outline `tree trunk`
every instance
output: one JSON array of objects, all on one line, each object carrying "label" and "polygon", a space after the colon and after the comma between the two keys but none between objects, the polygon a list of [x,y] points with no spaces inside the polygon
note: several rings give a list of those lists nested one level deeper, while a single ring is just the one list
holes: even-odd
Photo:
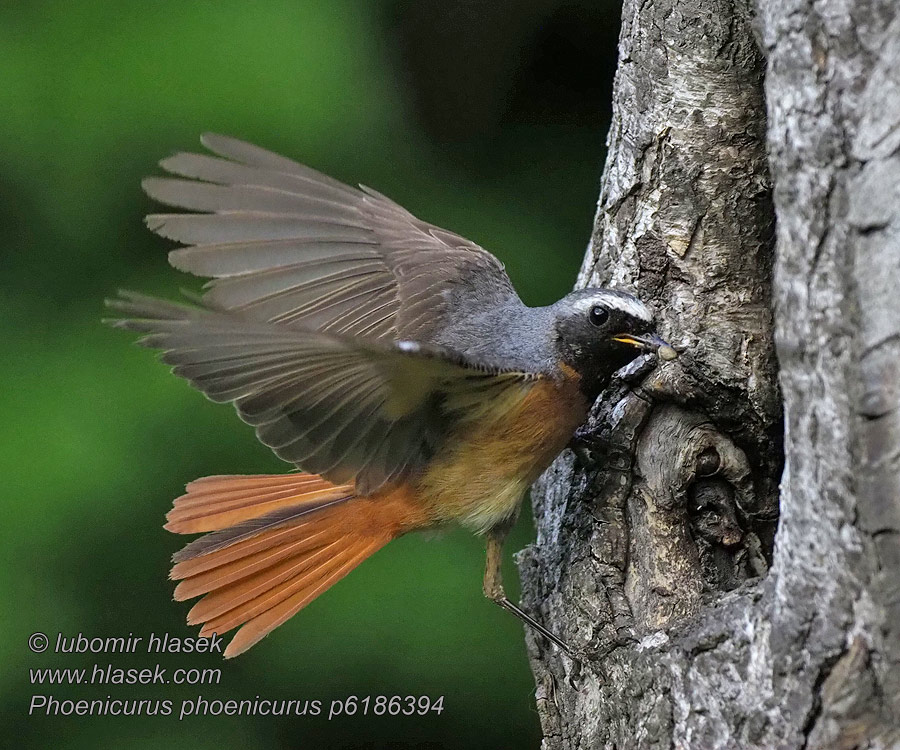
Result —
[{"label": "tree trunk", "polygon": [[656,309],[661,332],[685,353],[672,363],[637,362],[604,393],[575,447],[556,462],[533,490],[538,541],[519,556],[525,604],[583,655],[576,663],[536,637],[528,636],[546,748],[883,748],[900,746],[900,325],[900,17],[895,0],[756,0],[755,7],[732,0],[625,0],[608,156],[595,227],[578,285],[608,285],[633,291]]}]

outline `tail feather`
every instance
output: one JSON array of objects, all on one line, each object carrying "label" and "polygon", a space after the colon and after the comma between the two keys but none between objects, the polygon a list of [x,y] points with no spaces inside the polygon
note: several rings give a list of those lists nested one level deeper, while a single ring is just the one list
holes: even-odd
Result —
[{"label": "tail feather", "polygon": [[227,603],[228,607],[218,615],[206,618],[200,634],[227,632],[256,618],[295,594],[306,590],[326,577],[333,568],[337,567],[351,556],[352,546],[340,546],[334,545],[330,548],[323,548],[312,555],[308,561],[311,566],[305,570],[292,571],[295,575],[282,578],[275,586],[267,588],[251,598],[242,597],[239,592],[236,600]]},{"label": "tail feather", "polygon": [[366,497],[355,497],[353,485],[334,485],[314,475],[291,474],[272,476],[214,476],[189,483],[186,494],[176,500],[166,527],[176,532],[212,531],[190,544],[176,555],[170,578],[179,580],[174,597],[179,600],[202,596],[187,615],[189,624],[202,624],[201,637],[240,628],[224,652],[227,658],[244,652],[395,537],[428,521],[410,493],[397,488]]},{"label": "tail feather", "polygon": [[226,649],[226,656],[235,656],[247,650],[274,629],[286,621],[341,578],[354,569],[357,565],[370,556],[383,545],[376,542],[359,549],[351,556],[343,560],[340,565],[330,568],[325,574],[307,588],[298,592],[251,620],[239,630]]},{"label": "tail feather", "polygon": [[334,485],[318,477],[304,474],[290,474],[258,477],[211,476],[187,484],[187,493],[175,500],[173,509],[168,513],[165,528],[176,533],[195,533],[225,529],[247,520],[287,507],[316,504],[352,494],[353,485]]},{"label": "tail feather", "polygon": [[315,475],[290,473],[279,475],[217,475],[200,478],[187,484],[185,494],[174,501],[174,507],[195,507],[233,498],[242,497],[251,501],[266,493],[289,492],[298,489],[328,488],[333,485]]},{"label": "tail feather", "polygon": [[307,530],[301,527],[294,530],[294,536],[301,537],[279,544],[275,543],[272,547],[229,561],[223,562],[215,567],[191,575],[177,585],[174,594],[176,600],[181,601],[205,594],[265,569],[289,557],[312,551],[334,540],[335,535],[324,529],[307,535]]},{"label": "tail feather", "polygon": [[329,561],[340,548],[341,540],[335,539],[326,545],[315,548],[308,554],[293,557],[254,573],[247,572],[239,581],[226,587],[220,587],[208,593],[192,607],[188,614],[188,623],[193,624],[203,623],[239,609],[252,600],[256,600],[254,606],[265,605],[265,598],[278,589],[283,582],[295,582],[300,574],[310,569],[315,572],[317,568]]},{"label": "tail feather", "polygon": [[212,553],[212,552],[183,557],[178,553],[177,560],[170,573],[170,578],[174,580],[192,579],[207,571],[217,571],[229,563],[235,562],[243,564],[244,560],[261,551],[276,551],[296,538],[305,535],[307,530],[303,522],[292,526],[284,526],[273,529],[244,540],[236,542]]},{"label": "tail feather", "polygon": [[173,556],[173,561],[177,563],[221,550],[243,541],[249,540],[276,529],[304,524],[309,521],[313,515],[319,515],[327,508],[344,503],[353,498],[352,490],[340,493],[337,497],[311,503],[305,503],[300,501],[268,513],[240,521],[233,526],[207,534],[193,541]]}]

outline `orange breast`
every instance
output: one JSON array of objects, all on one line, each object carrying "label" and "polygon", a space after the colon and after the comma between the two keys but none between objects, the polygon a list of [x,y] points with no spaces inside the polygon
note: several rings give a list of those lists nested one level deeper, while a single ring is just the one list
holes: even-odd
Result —
[{"label": "orange breast", "polygon": [[526,490],[567,444],[575,430],[586,418],[589,405],[579,389],[577,377],[568,377],[560,381],[543,379],[524,386],[518,398],[498,404],[496,412],[488,410],[477,422],[464,425],[449,439],[441,455],[436,456],[417,483],[420,499],[435,520],[455,520],[478,531],[484,531],[514,513]]}]

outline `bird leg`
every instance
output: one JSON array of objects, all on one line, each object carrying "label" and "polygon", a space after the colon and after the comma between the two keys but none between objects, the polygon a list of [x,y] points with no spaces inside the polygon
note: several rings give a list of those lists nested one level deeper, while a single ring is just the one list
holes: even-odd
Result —
[{"label": "bird leg", "polygon": [[501,566],[503,544],[512,524],[507,522],[497,525],[488,532],[487,539],[486,564],[483,582],[483,589],[485,596],[504,609],[510,612],[573,658],[573,653],[566,643],[539,623],[508,599],[503,588]]}]

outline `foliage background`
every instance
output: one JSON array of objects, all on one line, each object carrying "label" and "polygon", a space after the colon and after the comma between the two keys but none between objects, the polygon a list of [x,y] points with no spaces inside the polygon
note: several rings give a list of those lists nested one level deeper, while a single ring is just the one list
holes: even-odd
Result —
[{"label": "foliage background", "polygon": [[[302,2],[50,0],[4,3],[0,9],[0,220],[3,448],[0,454],[3,485],[0,669],[0,732],[21,747],[162,748],[537,747],[540,736],[520,625],[481,597],[482,541],[458,530],[397,540],[248,654],[228,663],[209,656],[34,655],[25,647],[29,633],[100,636],[196,633],[183,622],[188,606],[172,602],[168,556],[185,542],[161,529],[162,517],[188,480],[208,474],[277,472],[286,469],[227,408],[210,404],[119,333],[101,327],[102,299],[121,287],[170,295],[199,282],[166,266],[167,244],[144,229],[141,218],[155,208],[138,187],[158,159],[178,150],[199,150],[198,133],[209,129],[247,138],[352,183],[363,182],[389,195],[421,217],[478,241],[502,258],[526,303],[548,304],[570,288],[588,237],[599,184],[618,21],[615,3],[511,0],[496,2],[306,0]],[[61,698],[215,698],[332,699],[354,694],[444,695],[440,716],[325,718],[28,717],[28,703],[35,692]],[[89,667],[96,662],[122,667],[222,666],[219,686],[31,686],[29,667]],[[532,536],[526,513],[507,549],[520,549]]]}]

